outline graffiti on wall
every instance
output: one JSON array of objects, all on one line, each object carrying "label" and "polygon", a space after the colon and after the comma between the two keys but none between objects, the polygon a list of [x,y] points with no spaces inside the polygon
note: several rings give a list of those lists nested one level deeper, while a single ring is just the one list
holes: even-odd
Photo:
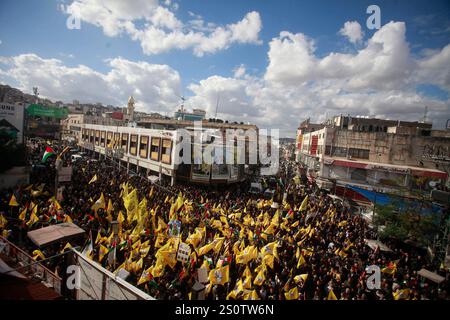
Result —
[{"label": "graffiti on wall", "polygon": [[432,144],[427,144],[423,146],[422,158],[423,157],[424,158],[436,160],[446,161],[450,161],[450,146],[448,145]]}]

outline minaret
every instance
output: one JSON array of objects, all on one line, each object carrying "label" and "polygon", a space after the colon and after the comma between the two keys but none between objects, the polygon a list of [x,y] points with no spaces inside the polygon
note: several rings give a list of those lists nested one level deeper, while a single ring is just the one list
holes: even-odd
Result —
[{"label": "minaret", "polygon": [[134,107],[135,101],[133,97],[131,95],[128,100],[127,110],[127,114],[129,119],[129,121],[134,121]]}]

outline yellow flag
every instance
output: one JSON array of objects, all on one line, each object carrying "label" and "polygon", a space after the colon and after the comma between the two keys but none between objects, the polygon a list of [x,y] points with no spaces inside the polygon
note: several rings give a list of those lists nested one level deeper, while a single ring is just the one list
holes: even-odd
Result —
[{"label": "yellow flag", "polygon": [[19,205],[14,194],[11,196],[11,198],[9,202],[9,206],[19,206]]},{"label": "yellow flag", "polygon": [[88,184],[95,183],[93,182],[97,181],[97,175],[95,174],[91,179]]},{"label": "yellow flag", "polygon": [[35,213],[34,211],[33,211],[30,216],[28,223],[27,221],[27,226],[30,226],[39,221],[39,219]]},{"label": "yellow flag", "polygon": [[303,256],[304,255],[300,255],[297,266],[297,268],[299,268],[303,265],[307,263],[306,262]]},{"label": "yellow flag", "polygon": [[32,254],[33,254],[33,259],[36,260],[38,259],[36,258],[41,258],[39,259],[44,260],[45,258],[44,254],[39,249],[35,249],[37,250],[34,250]]},{"label": "yellow flag", "polygon": [[403,289],[401,290],[399,289],[393,293],[393,296],[394,300],[408,300],[409,298],[409,289]]},{"label": "yellow flag", "polygon": [[280,259],[278,258],[277,247],[277,242],[275,241],[264,246],[261,250],[261,254],[264,256],[270,254],[268,255],[273,255],[275,258]]},{"label": "yellow flag", "polygon": [[64,247],[60,252],[61,253],[66,252],[64,251],[68,250],[72,248],[72,246],[68,241],[67,243]]},{"label": "yellow flag", "polygon": [[121,225],[125,220],[125,219],[123,215],[122,211],[119,211],[118,218],[117,216],[117,220]]},{"label": "yellow flag", "polygon": [[198,255],[201,256],[207,253],[213,249],[215,245],[214,241],[213,241],[209,243],[200,248],[199,247]]},{"label": "yellow flag", "polygon": [[147,282],[151,279],[151,267],[146,270],[143,271],[139,280],[137,284],[138,286]]},{"label": "yellow flag", "polygon": [[254,290],[250,291],[245,294],[244,293],[243,299],[246,300],[260,300],[260,299],[256,291],[257,290]]},{"label": "yellow flag", "polygon": [[202,235],[200,231],[196,230],[195,231],[195,232],[189,235],[187,239],[186,238],[186,243],[191,244],[196,248],[197,246],[200,242],[202,238]]},{"label": "yellow flag", "polygon": [[303,200],[299,209],[299,211],[303,211],[306,210],[308,202],[308,194]]},{"label": "yellow flag", "polygon": [[391,262],[388,266],[382,269],[381,268],[381,272],[391,275],[394,275],[396,272],[397,271],[397,267],[395,263]]},{"label": "yellow flag", "polygon": [[19,217],[20,220],[25,221],[26,219],[27,207],[25,207],[20,214]]},{"label": "yellow flag", "polygon": [[7,220],[6,219],[3,215],[3,214],[0,213],[0,228],[5,228],[7,224]]},{"label": "yellow flag", "polygon": [[227,299],[233,298],[231,299],[237,299],[240,293],[244,291],[243,283],[241,279],[236,283],[236,284],[234,289],[231,291],[227,297]]},{"label": "yellow flag", "polygon": [[218,284],[222,285],[228,282],[229,282],[229,265],[226,265],[226,266],[214,269],[209,272],[209,279],[211,284]]},{"label": "yellow flag", "polygon": [[221,237],[223,238],[218,238],[213,241],[215,243],[213,249],[216,254],[218,254],[220,251],[224,242],[225,238]]},{"label": "yellow flag", "polygon": [[286,300],[297,300],[299,298],[299,294],[298,289],[299,288],[295,287],[294,288],[285,293],[285,296]]},{"label": "yellow flag", "polygon": [[298,275],[294,277],[294,281],[297,283],[299,283],[301,279],[304,283],[307,280],[308,276],[308,274],[301,274],[299,275]]},{"label": "yellow flag", "polygon": [[154,186],[152,186],[149,193],[149,198],[152,198],[154,191]]},{"label": "yellow flag", "polygon": [[99,199],[92,205],[92,209],[96,212],[101,208],[104,209],[106,208],[106,204],[103,192],[102,192]]},{"label": "yellow flag", "polygon": [[101,262],[102,261],[104,256],[108,253],[108,249],[105,246],[101,245],[100,244],[99,255],[99,262]]},{"label": "yellow flag", "polygon": [[257,257],[257,248],[253,246],[249,246],[245,248],[242,253],[237,255],[236,258],[236,263],[239,264],[246,264],[252,260],[256,259]]},{"label": "yellow flag", "polygon": [[143,259],[142,257],[136,262],[134,271],[137,272],[138,272],[142,269],[143,265]]},{"label": "yellow flag", "polygon": [[269,254],[270,255],[265,255],[263,258],[263,263],[268,266],[272,269],[274,268],[274,256]]},{"label": "yellow flag", "polygon": [[266,279],[265,274],[265,268],[261,268],[261,269],[256,276],[254,281],[253,284],[259,286],[260,286],[264,283]]},{"label": "yellow flag", "polygon": [[337,300],[337,298],[333,291],[334,290],[330,290],[329,294],[328,295],[327,300]]},{"label": "yellow flag", "polygon": [[109,215],[113,210],[114,210],[111,199],[109,199],[108,203],[107,210],[106,210]]},{"label": "yellow flag", "polygon": [[[136,189],[133,189],[127,196],[123,197],[123,199],[124,205],[127,211],[127,214],[134,213],[135,209],[139,208],[138,207],[138,201]],[[129,218],[129,223],[131,220],[131,218],[130,220]],[[130,214],[129,217],[130,218]]]}]

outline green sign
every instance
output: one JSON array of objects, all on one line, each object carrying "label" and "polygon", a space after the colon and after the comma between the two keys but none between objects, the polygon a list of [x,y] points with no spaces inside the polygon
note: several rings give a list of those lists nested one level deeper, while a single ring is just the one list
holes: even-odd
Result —
[{"label": "green sign", "polygon": [[62,119],[67,117],[68,113],[68,109],[65,107],[61,108],[57,107],[49,107],[37,104],[30,104],[26,110],[26,111],[29,116],[41,116],[46,117],[57,118]]}]

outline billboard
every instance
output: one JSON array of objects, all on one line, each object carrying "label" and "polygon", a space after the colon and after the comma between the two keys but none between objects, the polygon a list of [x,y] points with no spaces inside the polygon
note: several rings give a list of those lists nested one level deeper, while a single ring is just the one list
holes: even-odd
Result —
[{"label": "billboard", "polygon": [[24,107],[12,104],[0,103],[0,134],[3,140],[15,140],[18,144],[23,143],[24,112]]},{"label": "billboard", "polygon": [[27,107],[26,111],[29,116],[37,116],[61,119],[67,118],[68,114],[68,109],[65,107],[62,108],[58,107],[53,107],[45,106],[38,104],[32,104]]}]

